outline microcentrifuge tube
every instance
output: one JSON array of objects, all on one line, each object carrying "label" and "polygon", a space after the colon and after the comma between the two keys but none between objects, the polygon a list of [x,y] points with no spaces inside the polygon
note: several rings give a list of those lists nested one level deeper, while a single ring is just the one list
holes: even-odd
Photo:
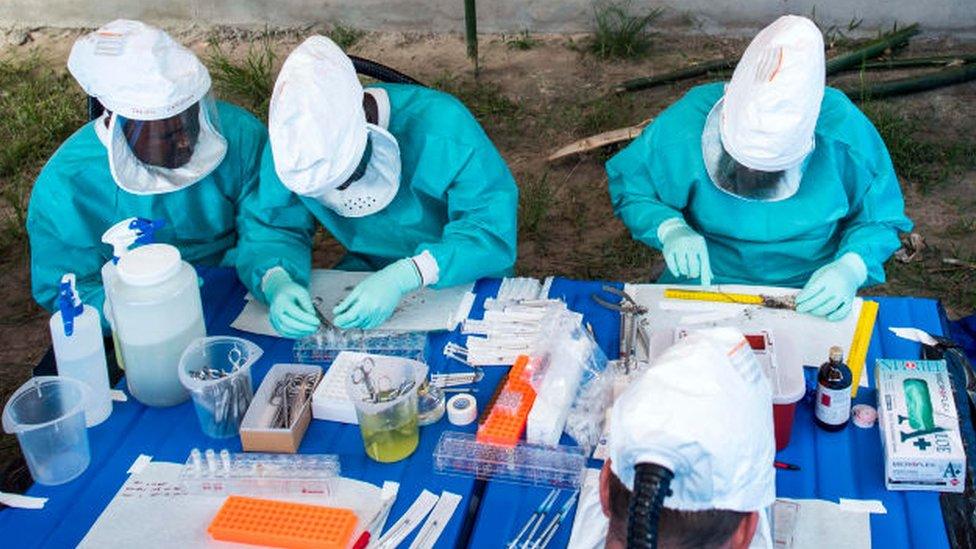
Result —
[{"label": "microcentrifuge tube", "polygon": [[202,464],[201,453],[198,448],[193,448],[190,454],[193,471],[195,476],[200,476],[202,473]]},{"label": "microcentrifuge tube", "polygon": [[229,475],[231,471],[231,463],[230,452],[225,448],[220,451],[220,455],[222,466],[222,473],[225,475]]},{"label": "microcentrifuge tube", "polygon": [[217,462],[214,450],[211,448],[206,449],[204,454],[207,462],[208,469],[211,474],[215,473],[217,469]]}]

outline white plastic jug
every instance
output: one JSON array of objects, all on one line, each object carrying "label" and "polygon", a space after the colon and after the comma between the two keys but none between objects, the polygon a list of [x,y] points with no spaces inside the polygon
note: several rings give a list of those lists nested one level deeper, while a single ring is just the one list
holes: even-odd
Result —
[{"label": "white plastic jug", "polygon": [[181,355],[191,342],[206,335],[197,275],[192,266],[182,260],[178,248],[165,244],[150,244],[131,251],[120,259],[115,280],[112,306],[116,330],[126,368],[127,388],[138,401],[150,406],[172,406],[183,402],[190,396],[179,380],[178,369]]},{"label": "white plastic jug", "polygon": [[58,374],[63,377],[74,378],[86,384],[90,391],[85,408],[86,422],[88,427],[100,424],[112,413],[112,403],[99,313],[91,305],[82,305],[75,284],[75,274],[69,273],[62,278],[58,300],[59,310],[52,315],[49,322]]},{"label": "white plastic jug", "polygon": [[13,394],[4,407],[2,418],[4,431],[16,435],[32,477],[39,484],[56,485],[68,482],[82,474],[90,463],[90,451],[85,420],[84,407],[88,392],[87,386],[78,380],[53,376],[34,377],[26,382]]}]

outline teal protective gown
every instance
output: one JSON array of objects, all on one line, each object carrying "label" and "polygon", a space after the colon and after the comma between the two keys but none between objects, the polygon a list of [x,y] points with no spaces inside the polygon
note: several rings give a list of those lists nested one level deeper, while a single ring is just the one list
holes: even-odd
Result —
[{"label": "teal protective gown", "polygon": [[66,140],[43,168],[33,188],[28,211],[27,226],[31,250],[32,291],[36,302],[51,311],[55,307],[60,278],[66,272],[75,272],[81,299],[101,312],[104,295],[100,269],[113,256],[111,247],[101,242],[102,233],[119,221],[132,216],[165,220],[166,224],[156,235],[156,241],[176,245],[185,261],[201,264],[234,266],[240,249],[238,228],[243,207],[257,194],[260,156],[267,141],[267,130],[257,119],[242,109],[226,103],[218,102],[221,132],[228,142],[226,156],[214,172],[196,183],[175,192],[153,195],[136,195],[119,188],[110,174],[107,154],[93,127],[102,120],[89,122]]},{"label": "teal protective gown", "polygon": [[[906,217],[900,186],[884,142],[866,116],[840,91],[827,87],[815,131],[815,145],[796,195],[780,202],[747,201],[719,190],[710,180],[703,160],[701,138],[707,115],[723,94],[723,82],[696,87],[660,115],[636,140],[606,163],[610,194],[615,213],[626,224],[635,239],[659,250],[662,246],[657,236],[658,226],[667,219],[680,216],[706,239],[715,283],[735,283],[802,287],[815,270],[848,252],[860,254],[868,269],[867,285],[885,281],[883,264],[900,245],[897,231],[910,231],[913,223]],[[659,282],[697,282],[675,279],[666,269]]]},{"label": "teal protective gown", "polygon": [[[260,287],[262,275],[282,257],[292,258],[285,267],[298,283],[308,284],[310,250],[316,219],[347,249],[347,255],[336,268],[347,270],[376,271],[395,261],[429,250],[439,265],[439,280],[433,287],[445,287],[471,282],[482,277],[511,275],[516,256],[518,188],[506,164],[476,120],[458,100],[445,93],[413,85],[379,84],[389,95],[391,111],[388,131],[398,140],[402,165],[401,183],[393,201],[382,211],[359,218],[345,218],[313,199],[295,195],[284,186],[275,172],[270,144],[264,149],[259,197],[247,211],[243,238],[257,257],[239,256],[239,275],[251,291],[266,301]],[[270,242],[276,231],[288,231],[290,244],[286,248]]]}]

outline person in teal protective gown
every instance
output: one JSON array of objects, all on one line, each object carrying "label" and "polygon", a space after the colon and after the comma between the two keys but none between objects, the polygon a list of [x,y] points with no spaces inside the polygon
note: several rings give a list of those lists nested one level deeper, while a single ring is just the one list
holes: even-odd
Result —
[{"label": "person in teal protective gown", "polygon": [[[85,125],[67,139],[44,166],[35,183],[28,206],[27,229],[30,241],[32,288],[35,301],[49,310],[55,307],[60,278],[65,272],[75,273],[82,300],[101,311],[104,295],[99,269],[112,258],[112,248],[101,241],[104,231],[130,216],[165,221],[155,240],[177,246],[186,261],[197,264],[235,266],[241,249],[240,222],[244,206],[257,195],[261,155],[267,140],[267,131],[256,118],[236,106],[209,99],[210,77],[196,57],[160,30],[138,22],[118,20],[78,40],[69,58],[69,68],[86,92],[102,101],[108,112]],[[120,47],[125,53],[104,57],[110,47]],[[265,238],[287,238],[287,232]],[[125,44],[104,43],[107,37]]]},{"label": "person in teal protective gown", "polygon": [[[386,321],[404,295],[424,286],[439,288],[472,282],[481,277],[511,275],[515,259],[518,191],[511,173],[485,133],[464,106],[450,95],[420,86],[401,84],[375,84],[364,91],[347,56],[327,38],[315,35],[297,48],[286,60],[275,87],[270,110],[270,138],[263,157],[259,198],[246,214],[244,240],[250,242],[286,229],[302,244],[287,250],[254,245],[259,258],[240,257],[239,275],[252,292],[270,305],[270,321],[283,336],[299,337],[319,328],[308,292],[310,247],[317,221],[348,250],[337,269],[374,272],[351,291],[334,312],[338,328],[372,328]],[[275,264],[275,257],[295,253],[294,268]]]},{"label": "person in teal protective gown", "polygon": [[884,263],[900,244],[897,232],[911,230],[899,184],[884,142],[866,116],[841,92],[824,86],[823,39],[814,25],[803,17],[785,16],[762,31],[748,48],[729,83],[699,85],[659,115],[636,140],[606,163],[614,211],[638,241],[662,250],[667,266],[660,283],[753,284],[804,288],[797,296],[797,310],[837,320],[847,316],[859,286],[885,282]]}]

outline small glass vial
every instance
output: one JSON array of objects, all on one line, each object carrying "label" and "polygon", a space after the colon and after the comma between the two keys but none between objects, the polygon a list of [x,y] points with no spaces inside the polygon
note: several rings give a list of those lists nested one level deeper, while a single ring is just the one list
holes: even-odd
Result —
[{"label": "small glass vial", "polygon": [[850,368],[843,361],[843,350],[839,347],[835,346],[830,348],[828,361],[819,367],[818,380],[815,408],[815,421],[818,426],[827,431],[839,431],[845,428],[850,421],[851,413],[851,397],[852,375]]}]

